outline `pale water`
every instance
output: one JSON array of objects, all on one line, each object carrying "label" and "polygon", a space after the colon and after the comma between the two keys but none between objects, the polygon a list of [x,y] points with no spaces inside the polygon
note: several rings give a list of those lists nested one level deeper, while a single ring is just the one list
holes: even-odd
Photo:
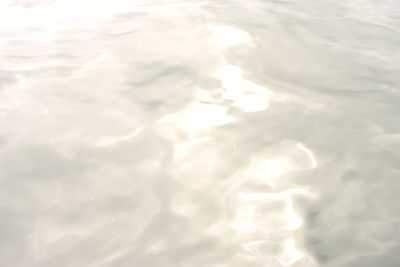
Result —
[{"label": "pale water", "polygon": [[389,267],[400,267],[400,2],[393,0],[288,1],[268,0],[163,1],[125,0],[1,0],[0,13],[0,267]]}]

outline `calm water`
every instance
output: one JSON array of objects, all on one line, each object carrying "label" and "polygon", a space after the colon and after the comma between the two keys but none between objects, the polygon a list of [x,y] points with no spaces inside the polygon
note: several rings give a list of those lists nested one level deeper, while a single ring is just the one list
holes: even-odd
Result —
[{"label": "calm water", "polygon": [[337,1],[219,0],[210,1],[124,0],[2,0],[0,9],[0,266],[5,267],[394,267],[400,266],[400,14],[400,1],[344,0]]}]

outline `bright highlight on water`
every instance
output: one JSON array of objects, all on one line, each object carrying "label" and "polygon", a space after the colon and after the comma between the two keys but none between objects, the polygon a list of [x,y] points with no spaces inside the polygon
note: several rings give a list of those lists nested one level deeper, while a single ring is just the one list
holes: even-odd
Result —
[{"label": "bright highlight on water", "polygon": [[399,205],[400,177],[400,95],[399,91],[400,3],[392,0],[290,1],[233,0],[199,1],[164,0],[137,1],[119,0],[4,0],[0,5],[0,267],[352,267],[400,267]]}]

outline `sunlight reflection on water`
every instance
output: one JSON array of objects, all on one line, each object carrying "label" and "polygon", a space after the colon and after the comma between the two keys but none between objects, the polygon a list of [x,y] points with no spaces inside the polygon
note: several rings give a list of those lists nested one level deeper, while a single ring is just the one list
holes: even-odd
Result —
[{"label": "sunlight reflection on water", "polygon": [[346,0],[337,2],[287,1],[206,1],[200,2],[172,0],[141,1],[9,0],[0,3],[0,180],[0,267],[48,267],[105,266],[243,267],[286,266],[297,267],[330,266],[397,267],[399,254],[398,213],[400,125],[398,121],[399,108],[398,49],[400,42],[397,1],[387,0],[379,2]]}]

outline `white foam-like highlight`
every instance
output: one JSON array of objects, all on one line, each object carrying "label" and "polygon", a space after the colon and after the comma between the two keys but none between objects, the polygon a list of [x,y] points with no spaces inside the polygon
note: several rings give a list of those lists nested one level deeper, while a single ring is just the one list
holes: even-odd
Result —
[{"label": "white foam-like highlight", "polygon": [[97,147],[108,147],[114,145],[115,145],[121,142],[126,141],[135,137],[143,130],[144,130],[144,127],[140,127],[139,129],[132,131],[132,132],[122,136],[103,136],[99,138],[96,140],[94,140],[93,145]]},{"label": "white foam-like highlight", "polygon": [[193,103],[177,114],[171,115],[166,116],[161,119],[161,122],[172,122],[178,127],[188,133],[196,134],[204,130],[223,125],[234,121],[236,119],[228,114],[228,108],[223,106],[211,104]]},{"label": "white foam-like highlight", "polygon": [[[261,208],[264,205],[268,205],[274,203],[273,206],[280,203],[283,205],[283,208],[275,214],[267,215],[272,216],[269,224],[276,219],[278,219],[280,225],[268,225],[271,227],[277,227],[281,229],[280,231],[294,231],[301,227],[303,221],[300,216],[293,207],[293,201],[292,196],[295,194],[299,194],[308,195],[309,193],[307,190],[294,188],[280,192],[273,193],[243,192],[239,193],[238,197],[239,201],[239,205],[237,207],[235,219],[233,223],[234,228],[240,232],[250,232],[255,230],[260,227],[265,227],[261,223],[257,221],[257,210]],[[284,221],[284,225],[280,224]]]},{"label": "white foam-like highlight", "polygon": [[311,168],[316,168],[317,166],[317,162],[316,160],[313,152],[302,144],[300,143],[299,142],[296,146],[300,149],[305,152],[309,159],[311,164]]},{"label": "white foam-like highlight", "polygon": [[228,48],[239,44],[246,43],[251,41],[251,39],[250,35],[246,32],[242,30],[233,27],[221,25],[209,25],[208,28],[211,33],[214,43],[218,45],[221,48]]},{"label": "white foam-like highlight", "polygon": [[252,165],[248,171],[248,174],[252,177],[265,180],[269,180],[276,179],[287,171],[289,167],[288,162],[284,159],[279,158],[277,159],[262,159],[255,162]]},{"label": "white foam-like highlight", "polygon": [[293,231],[299,228],[303,223],[303,221],[299,215],[294,209],[293,205],[293,201],[292,198],[286,198],[285,201],[286,207],[285,214],[287,218],[288,222],[287,229],[291,231]]},{"label": "white foam-like highlight", "polygon": [[255,112],[264,110],[268,108],[269,104],[269,100],[271,93],[269,90],[262,86],[256,84],[244,78],[241,68],[233,65],[227,65],[216,72],[213,76],[220,80],[224,88],[222,95],[223,98],[229,100],[233,101],[232,105],[237,107],[241,109],[246,112]]},{"label": "white foam-like highlight", "polygon": [[294,264],[302,258],[304,257],[304,253],[296,248],[295,240],[293,238],[289,238],[285,240],[283,244],[283,248],[279,256],[278,257],[279,262],[284,266],[290,266]]}]

